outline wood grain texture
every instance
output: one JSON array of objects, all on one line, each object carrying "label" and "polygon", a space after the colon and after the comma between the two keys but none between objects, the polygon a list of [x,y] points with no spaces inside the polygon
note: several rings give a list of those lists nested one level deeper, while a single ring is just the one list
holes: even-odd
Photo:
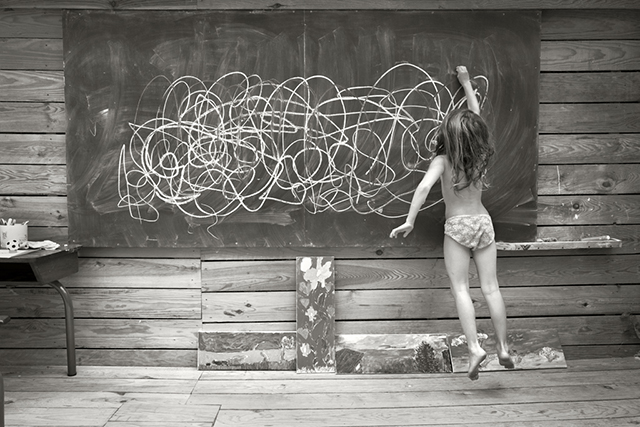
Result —
[{"label": "wood grain texture", "polygon": [[[636,283],[639,273],[640,255],[619,256],[597,255],[596,256],[534,257],[506,257],[498,259],[498,277],[503,287],[522,286],[551,286],[555,285]],[[338,290],[381,289],[449,289],[449,282],[443,258],[430,259],[380,260],[335,260],[336,286]],[[287,261],[205,262],[202,269],[202,293],[292,291],[296,289],[295,272],[295,260]],[[470,287],[479,287],[475,264],[470,262]]]},{"label": "wood grain texture", "polygon": [[549,71],[637,71],[640,67],[640,40],[590,40],[588,41],[542,41],[541,47],[540,70],[544,72]]},{"label": "wood grain texture", "polygon": [[[195,367],[197,362],[197,350],[193,348],[184,350],[160,349],[76,349],[77,361],[78,366],[115,366],[120,367],[124,366]],[[61,365],[65,363],[66,349],[0,349],[0,365],[5,366],[13,365],[28,366],[49,366],[53,364],[52,360],[60,361]]]},{"label": "wood grain texture", "polygon": [[[347,426],[378,425],[450,425],[457,427],[477,424],[480,419],[497,426],[544,427],[598,427],[604,425],[633,425],[640,417],[624,412],[621,400],[632,404],[638,401],[637,374],[639,369],[631,356],[623,359],[573,360],[566,369],[551,371],[546,375],[538,371],[486,372],[480,382],[471,383],[461,374],[343,376],[327,375],[300,376],[293,372],[237,372],[211,371],[200,374],[192,369],[91,367],[86,365],[71,382],[57,366],[11,368],[4,376],[10,389],[7,393],[9,425],[33,425],[28,422],[50,410],[56,418],[63,414],[69,418],[57,425],[96,426],[89,408],[112,409],[114,414],[105,427],[212,427],[213,417],[202,423],[193,420],[219,409],[235,427],[276,425],[281,426],[334,426],[340,423]],[[123,415],[135,417],[136,421],[112,421]],[[142,421],[144,414],[155,421],[149,423]],[[164,414],[170,423],[158,418]],[[305,419],[302,410],[312,416]]]},{"label": "wood grain texture", "polygon": [[216,419],[220,409],[220,405],[197,405],[199,404],[189,405],[167,404],[160,406],[153,403],[125,402],[120,408],[115,415],[112,416],[109,421],[115,424],[124,422],[167,423],[174,423],[179,426],[185,423],[195,423],[199,422],[208,423]]},{"label": "wood grain texture", "polygon": [[67,189],[66,170],[66,166],[44,165],[4,165],[0,164],[0,195],[66,195]]},{"label": "wood grain texture", "polygon": [[539,150],[538,156],[540,165],[555,164],[579,164],[590,163],[594,164],[611,163],[640,163],[640,134],[581,134],[577,135],[565,134],[544,134],[539,136],[538,142]]},{"label": "wood grain texture", "polygon": [[0,38],[31,38],[62,39],[62,15],[61,10],[37,9],[12,9],[8,7],[0,11]]},{"label": "wood grain texture", "polygon": [[148,259],[118,258],[114,259],[106,258],[80,258],[79,263],[79,272],[65,279],[65,287],[70,288],[127,288],[200,289],[200,261],[196,259]]},{"label": "wood grain texture", "polygon": [[[283,410],[295,408],[312,408],[316,409],[329,408],[343,409],[354,408],[354,402],[345,398],[348,394],[330,393],[315,390],[308,393],[292,394],[283,399],[279,394],[263,395],[258,400],[254,393],[235,393],[231,394],[217,393],[198,393],[191,396],[188,400],[189,404],[216,402],[222,404],[223,410]],[[395,408],[428,407],[449,406],[453,402],[464,402],[468,405],[479,404],[487,404],[485,396],[492,393],[487,392],[469,393],[464,391],[446,390],[439,390],[419,392],[408,390],[406,392],[390,393],[374,391],[359,394],[360,399],[357,405],[361,409],[372,408],[385,403]],[[564,393],[562,400],[568,403],[586,399],[587,396],[597,395],[604,388],[599,384],[556,386],[549,394],[558,393],[559,398]],[[633,384],[625,385],[620,384],[620,388],[602,393],[603,400],[616,399],[632,399],[639,395]],[[521,391],[522,395],[514,399],[530,403],[540,403],[548,401],[549,395],[536,388],[523,387]],[[517,427],[531,425],[518,423]],[[501,391],[496,393],[504,397],[504,393]],[[543,427],[549,424],[538,424]]]},{"label": "wood grain texture", "polygon": [[[508,317],[507,321],[508,329],[519,329],[542,330],[554,329],[558,331],[562,345],[611,345],[640,343],[639,339],[629,327],[629,315],[600,315],[598,316],[572,316],[532,317],[520,318]],[[459,319],[419,320],[392,320],[370,321],[344,320],[336,322],[336,334],[392,334],[449,333],[454,334],[462,332]],[[254,323],[203,323],[202,331],[219,331],[226,332],[263,330],[268,331],[291,332],[296,330],[295,322],[268,322]],[[486,333],[491,333],[493,329],[490,319],[478,319],[478,329]]]},{"label": "wood grain texture", "polygon": [[24,102],[31,101],[54,102],[64,102],[64,84],[63,73],[60,71],[29,71],[25,70],[15,71],[6,71],[2,70],[0,73],[0,101],[15,101]]},{"label": "wood grain texture", "polygon": [[6,38],[0,40],[0,61],[3,70],[46,70],[50,71],[63,69],[63,48],[61,39],[36,39]]},{"label": "wood grain texture", "polygon": [[591,194],[640,194],[640,168],[635,164],[613,164],[611,165],[570,165],[538,166],[538,195]]},{"label": "wood grain texture", "polygon": [[63,103],[29,103],[7,102],[0,102],[0,132],[5,133],[63,133],[66,129],[66,115]]},{"label": "wood grain texture", "polygon": [[[165,319],[84,319],[80,318],[75,321],[76,332],[75,337],[77,348],[96,349],[195,349],[197,345],[197,335],[201,325],[200,320]],[[66,349],[65,323],[63,319],[32,318],[34,319],[14,319],[7,325],[3,327],[0,348],[6,349],[19,348],[48,349]]]},{"label": "wood grain texture", "polygon": [[595,10],[543,10],[542,17],[541,36],[542,40],[575,40],[640,39],[640,10]]},{"label": "wood grain texture", "polygon": [[356,411],[345,409],[290,410],[254,411],[250,410],[222,411],[215,422],[221,427],[256,426],[277,425],[283,427],[295,426],[304,423],[309,426],[327,425],[321,420],[332,419],[340,419],[342,424],[348,426],[372,425],[405,426],[417,419],[423,420],[423,425],[442,425],[447,422],[453,425],[462,425],[471,418],[495,425],[507,419],[518,418],[520,422],[543,426],[542,422],[554,421],[560,425],[567,425],[578,417],[587,416],[592,418],[609,417],[614,422],[619,418],[623,419],[629,416],[638,417],[640,413],[637,409],[637,402],[630,400],[618,400],[614,401],[591,402],[569,405],[563,402],[541,403],[533,403],[524,408],[513,405],[501,405],[500,410],[490,405],[471,405],[457,408],[454,414],[449,407],[438,410],[426,410],[411,408],[392,408],[363,411]]},{"label": "wood grain texture", "polygon": [[586,195],[577,195],[573,196],[539,196],[538,201],[538,225],[554,225],[621,224],[636,224],[640,222],[640,197],[636,195],[616,195],[608,196],[596,195],[592,196]]},{"label": "wood grain texture", "polygon": [[171,10],[175,9],[194,10],[223,9],[259,9],[263,10],[286,9],[333,9],[337,10],[362,9],[406,9],[410,10],[475,9],[626,9],[632,10],[640,8],[635,0],[566,0],[562,1],[552,0],[522,0],[515,3],[508,0],[380,0],[373,1],[361,0],[353,0],[347,3],[340,0],[292,0],[281,3],[275,3],[265,0],[121,0],[115,2],[108,0],[62,0],[52,3],[45,0],[4,0],[3,6],[17,9],[46,8],[77,9],[105,9],[109,10],[150,9]]},{"label": "wood grain texture", "polygon": [[[200,290],[192,289],[139,289],[135,288],[123,289],[82,289],[69,290],[74,306],[74,311],[77,318],[116,318],[147,319],[154,318],[159,319],[166,318],[199,319],[201,311],[199,304],[200,298]],[[12,289],[0,288],[0,306],[3,312],[14,318],[35,317],[48,317],[59,318],[64,317],[64,309],[62,300],[57,294],[55,290],[43,287],[39,288],[25,288],[17,287]]]},{"label": "wood grain texture", "polygon": [[0,198],[0,217],[9,218],[28,218],[30,222],[29,226],[51,226],[58,227],[67,226],[67,205],[65,197],[46,196],[35,196],[31,197],[25,196],[4,196]]},{"label": "wood grain texture", "polygon": [[64,165],[66,162],[65,139],[65,135],[47,134],[6,134],[0,133],[0,150],[2,150],[2,156],[0,164],[19,164]]},{"label": "wood grain texture", "polygon": [[270,259],[274,260],[289,259],[302,255],[319,256],[326,254],[330,251],[336,258],[353,259],[368,258],[372,259],[433,257],[441,254],[441,243],[437,242],[421,247],[410,246],[398,247],[387,247],[381,241],[379,246],[375,246],[352,248],[320,248],[298,247],[280,248],[277,253],[268,248],[202,248],[201,257],[203,261],[224,260]]},{"label": "wood grain texture", "polygon": [[[633,311],[637,300],[640,296],[640,287],[631,285],[625,286],[578,286],[538,288],[520,287],[504,288],[502,292],[507,308],[508,315],[513,317],[536,316],[614,314]],[[336,320],[419,319],[440,319],[457,317],[455,306],[448,289],[418,290],[409,289],[405,290],[380,290],[336,291]],[[262,293],[254,292],[203,294],[203,322],[257,322],[264,321],[273,322],[292,321],[295,317],[295,291]],[[488,317],[488,311],[479,289],[472,289],[471,293],[478,317]]]},{"label": "wood grain texture", "polygon": [[565,133],[569,134],[596,133],[640,133],[640,123],[637,119],[640,115],[640,103],[624,103],[620,104],[612,103],[605,103],[601,104],[540,104],[539,127],[540,133]]},{"label": "wood grain texture", "polygon": [[170,248],[80,248],[79,254],[81,258],[139,258],[143,259],[148,258],[177,259],[200,259],[200,248],[184,248],[180,249]]},{"label": "wood grain texture", "polygon": [[63,244],[68,241],[68,232],[67,227],[43,227],[33,226],[29,225],[29,239],[32,241],[40,241],[49,240]]},{"label": "wood grain texture", "polygon": [[607,72],[585,73],[552,73],[540,73],[540,103],[569,103],[636,102],[640,101],[640,72]]}]

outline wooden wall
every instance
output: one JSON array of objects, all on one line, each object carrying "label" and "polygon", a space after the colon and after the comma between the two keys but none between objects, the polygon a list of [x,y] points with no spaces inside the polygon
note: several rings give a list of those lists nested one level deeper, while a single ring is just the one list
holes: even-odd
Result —
[{"label": "wooden wall", "polygon": [[[0,15],[0,216],[30,220],[30,240],[66,240],[67,233],[64,84],[61,9],[160,9],[169,10],[303,8],[330,9],[377,8],[410,9],[498,9],[515,7],[542,10],[538,192],[538,237],[574,240],[590,236],[609,235],[623,240],[622,248],[561,251],[499,252],[498,268],[512,328],[558,329],[567,359],[633,355],[640,347],[628,316],[640,313],[640,4],[635,0],[575,0],[558,7],[558,1],[512,1],[432,0],[381,1],[294,0],[275,4],[265,1],[168,0],[146,1],[69,0],[65,1],[5,0]],[[76,308],[79,365],[195,366],[198,330],[294,330],[295,257],[307,254],[335,256],[336,265],[338,333],[387,333],[460,331],[443,264],[441,247],[400,248],[261,249],[81,249],[80,272],[64,281],[71,291]],[[65,364],[63,302],[54,290],[30,285],[11,284],[0,288],[0,312],[14,319],[0,330],[0,364]],[[474,279],[473,291],[482,328],[488,327],[487,311]]]}]

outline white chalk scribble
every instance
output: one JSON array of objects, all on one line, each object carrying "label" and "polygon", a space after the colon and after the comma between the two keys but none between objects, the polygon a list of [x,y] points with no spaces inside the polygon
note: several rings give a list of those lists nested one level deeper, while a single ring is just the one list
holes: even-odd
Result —
[{"label": "white chalk scribble", "polygon": [[[434,148],[433,136],[444,115],[467,102],[457,89],[454,93],[415,64],[401,63],[387,70],[373,85],[341,88],[325,76],[297,77],[278,83],[238,72],[228,73],[211,84],[190,76],[181,77],[168,85],[156,117],[142,123],[129,123],[133,133],[129,142],[121,147],[119,162],[119,207],[128,209],[132,218],[142,221],[156,221],[159,216],[158,207],[166,204],[194,220],[214,225],[240,209],[252,213],[260,211],[266,203],[301,206],[311,213],[348,211],[394,217],[384,211],[386,205],[399,200],[408,204],[413,187],[411,173],[430,159]],[[394,89],[396,76],[415,75],[415,86]],[[479,76],[477,97],[483,104],[488,86],[487,78]]]}]

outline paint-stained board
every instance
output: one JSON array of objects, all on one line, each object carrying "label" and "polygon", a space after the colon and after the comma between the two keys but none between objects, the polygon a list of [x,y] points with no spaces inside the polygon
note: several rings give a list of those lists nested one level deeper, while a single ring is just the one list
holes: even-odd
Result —
[{"label": "paint-stained board", "polygon": [[296,371],[300,373],[327,372],[336,372],[335,324],[336,314],[335,287],[335,270],[333,257],[298,257],[296,261],[296,356]]}]

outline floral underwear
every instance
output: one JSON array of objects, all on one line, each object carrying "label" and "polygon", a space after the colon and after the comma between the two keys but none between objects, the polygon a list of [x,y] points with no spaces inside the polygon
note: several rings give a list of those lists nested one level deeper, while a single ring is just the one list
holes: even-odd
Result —
[{"label": "floral underwear", "polygon": [[472,250],[481,249],[489,245],[494,241],[495,235],[491,218],[489,214],[480,214],[476,215],[458,215],[448,218],[445,223],[444,234],[450,237],[460,244]]}]

